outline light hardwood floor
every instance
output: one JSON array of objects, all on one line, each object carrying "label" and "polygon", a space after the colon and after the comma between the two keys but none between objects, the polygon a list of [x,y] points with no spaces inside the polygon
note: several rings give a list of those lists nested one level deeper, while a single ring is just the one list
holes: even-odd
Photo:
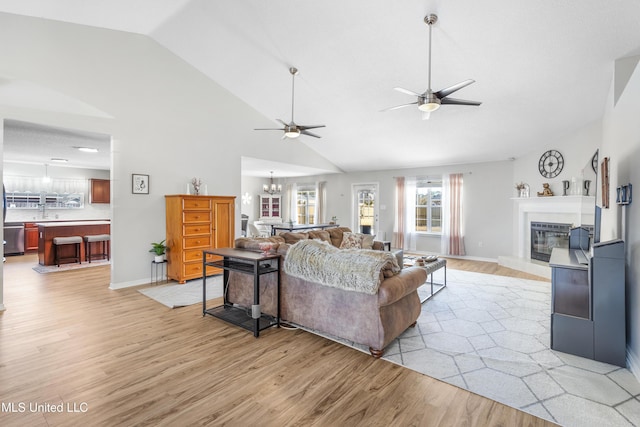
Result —
[{"label": "light hardwood floor", "polygon": [[[109,266],[41,275],[30,269],[38,262],[34,256],[8,258],[4,266],[4,303],[8,310],[0,314],[0,426],[111,426],[122,425],[185,426],[189,425],[272,426],[546,426],[552,424],[522,412],[407,369],[306,332],[272,328],[263,332],[257,340],[248,332],[210,317],[203,318],[199,304],[172,310],[138,293],[135,289],[109,290]],[[51,412],[51,407],[61,403],[65,413]],[[29,406],[50,404],[44,411]]]}]

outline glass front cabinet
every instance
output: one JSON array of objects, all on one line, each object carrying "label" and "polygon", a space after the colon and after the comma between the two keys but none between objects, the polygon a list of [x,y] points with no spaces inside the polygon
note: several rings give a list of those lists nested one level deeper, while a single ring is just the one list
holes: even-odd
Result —
[{"label": "glass front cabinet", "polygon": [[275,195],[264,194],[259,196],[260,198],[260,220],[281,220],[281,207],[282,199],[281,195]]}]

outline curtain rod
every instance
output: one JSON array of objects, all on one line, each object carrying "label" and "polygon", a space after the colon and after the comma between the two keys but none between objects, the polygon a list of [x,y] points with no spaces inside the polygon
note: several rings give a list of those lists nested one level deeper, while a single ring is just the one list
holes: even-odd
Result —
[{"label": "curtain rod", "polygon": [[[397,176],[393,176],[392,179],[400,178],[402,177],[406,178],[410,176],[414,176],[419,179],[438,179],[445,175],[452,175],[450,174],[444,174],[440,175],[426,175],[428,176],[420,175],[411,175]],[[466,174],[470,175],[474,172],[468,171],[470,172],[455,172],[451,174],[454,174],[459,173],[464,175]]]}]

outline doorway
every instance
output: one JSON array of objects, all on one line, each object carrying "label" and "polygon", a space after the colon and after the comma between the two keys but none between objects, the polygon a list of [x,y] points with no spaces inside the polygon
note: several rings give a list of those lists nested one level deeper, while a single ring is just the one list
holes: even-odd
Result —
[{"label": "doorway", "polygon": [[357,232],[374,235],[378,232],[379,205],[378,200],[378,183],[365,183],[361,184],[352,184],[352,229]]}]

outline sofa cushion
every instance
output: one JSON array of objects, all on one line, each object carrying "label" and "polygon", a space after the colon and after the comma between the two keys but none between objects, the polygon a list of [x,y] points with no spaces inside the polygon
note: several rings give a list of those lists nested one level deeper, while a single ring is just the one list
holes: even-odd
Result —
[{"label": "sofa cushion", "polygon": [[284,238],[284,242],[290,244],[294,244],[301,240],[305,240],[309,239],[309,233],[307,232],[284,232],[279,235],[283,238]]},{"label": "sofa cushion", "polygon": [[339,248],[341,244],[343,237],[343,233],[346,232],[351,232],[351,229],[347,227],[331,227],[333,228],[328,228],[326,231],[330,234],[331,244],[336,247]]},{"label": "sofa cushion", "polygon": [[315,239],[323,241],[325,241],[331,244],[331,240],[329,232],[325,230],[312,230],[308,232],[310,240],[311,239]]},{"label": "sofa cushion", "polygon": [[362,249],[363,236],[357,233],[344,232],[342,241],[339,248],[342,249]]},{"label": "sofa cushion", "polygon": [[246,237],[242,237],[235,240],[235,248],[244,249],[254,251],[261,251],[260,245],[264,243],[271,243],[274,250],[277,250],[280,244],[284,244],[285,240],[279,236],[273,236],[271,237],[256,237],[250,238]]}]

